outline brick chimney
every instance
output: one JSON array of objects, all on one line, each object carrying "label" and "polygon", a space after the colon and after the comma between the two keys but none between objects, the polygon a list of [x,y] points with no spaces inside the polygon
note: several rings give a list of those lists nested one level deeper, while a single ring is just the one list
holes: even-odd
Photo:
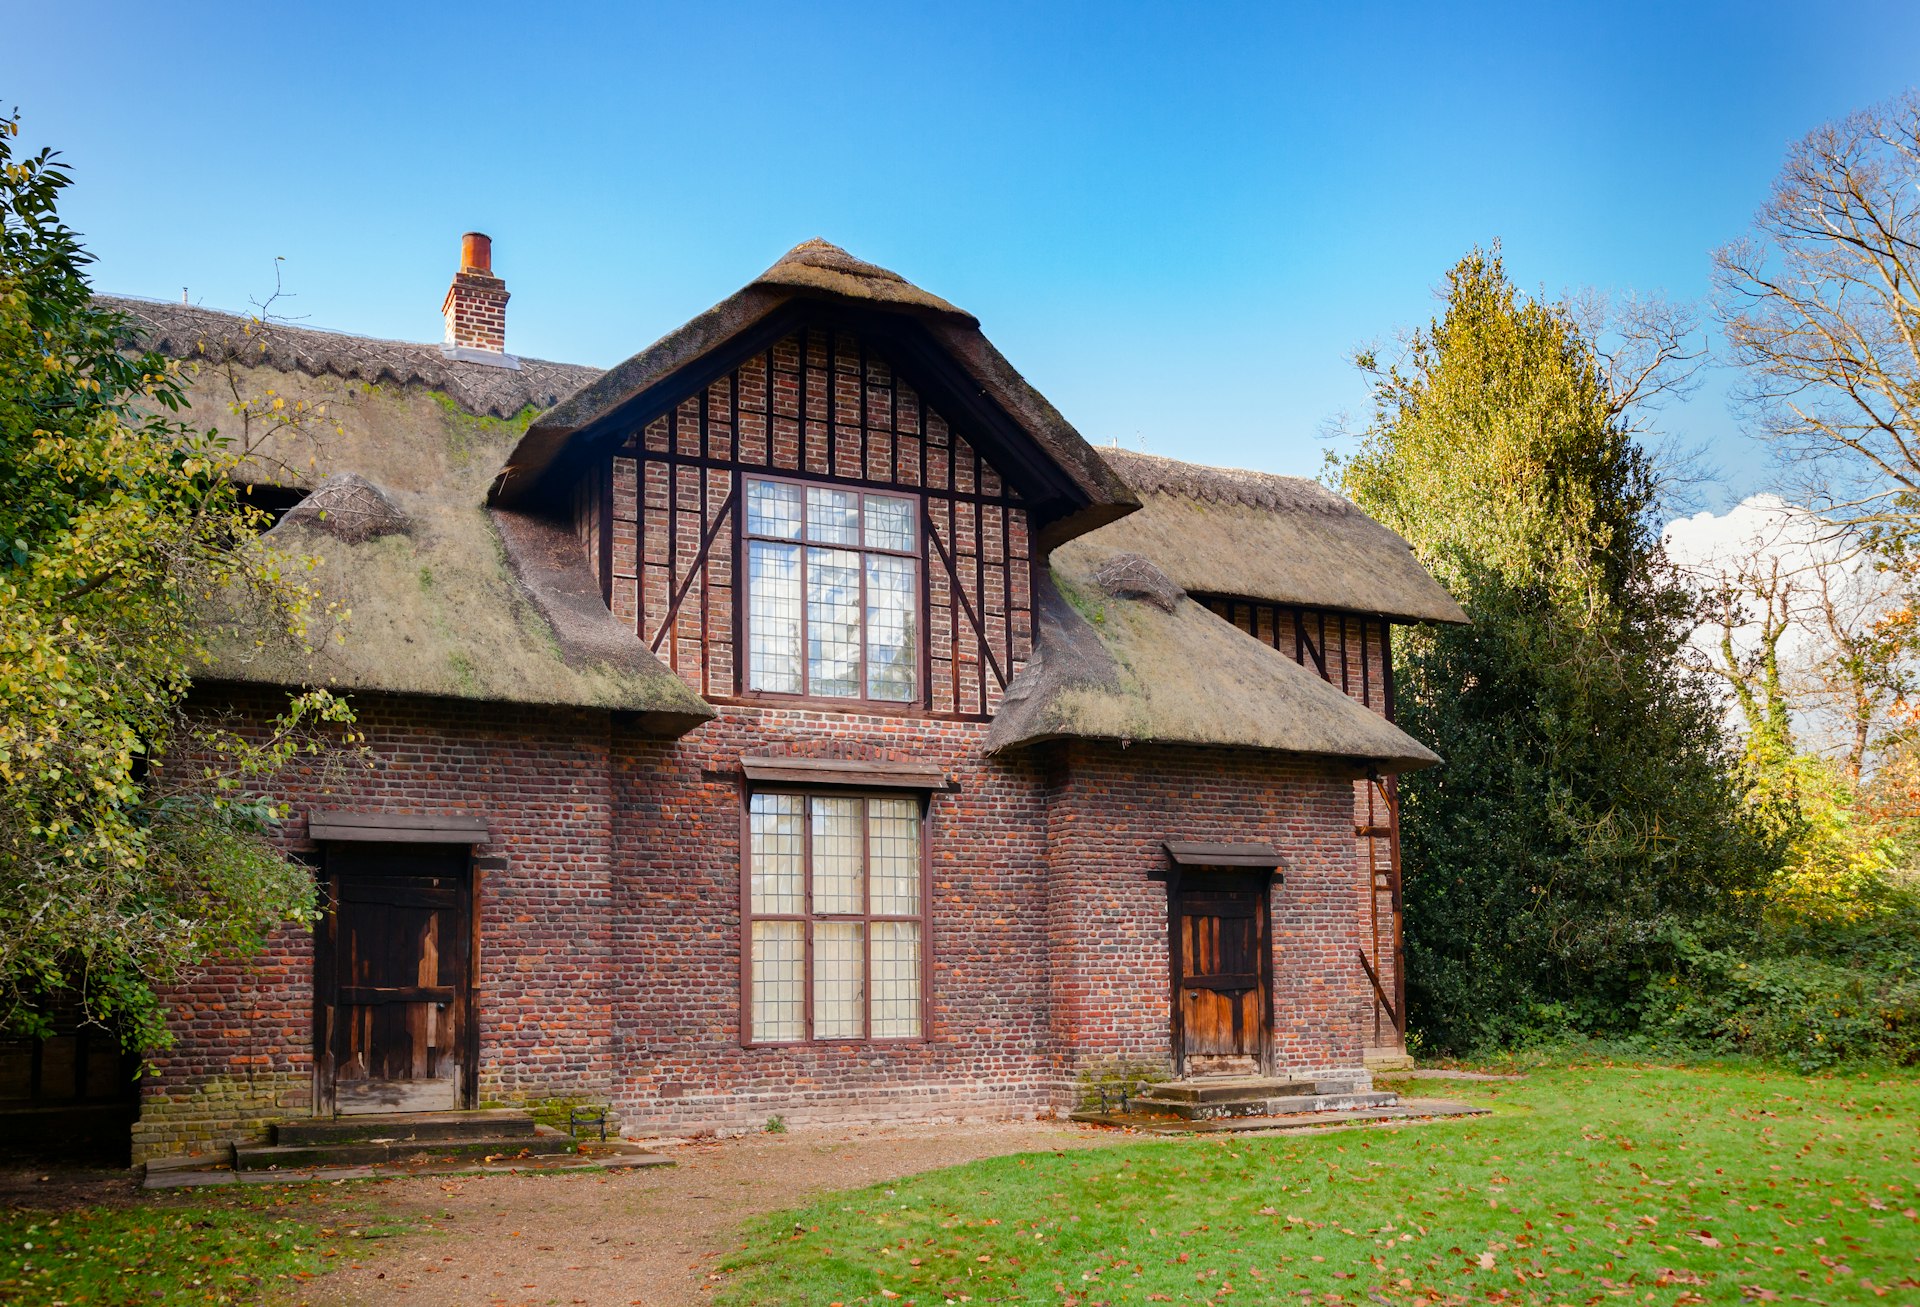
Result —
[{"label": "brick chimney", "polygon": [[505,310],[509,297],[504,281],[492,275],[490,237],[474,231],[462,236],[460,269],[453,279],[442,305],[447,329],[443,351],[451,357],[477,362],[505,362]]}]

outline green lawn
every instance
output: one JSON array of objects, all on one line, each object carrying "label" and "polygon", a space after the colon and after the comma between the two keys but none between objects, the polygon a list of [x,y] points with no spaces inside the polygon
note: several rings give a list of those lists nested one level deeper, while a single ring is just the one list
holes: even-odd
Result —
[{"label": "green lawn", "polygon": [[62,1212],[0,1211],[0,1303],[37,1307],[103,1307],[109,1305],[239,1304],[281,1300],[335,1257],[335,1236],[360,1234],[324,1224],[342,1215],[336,1196],[294,1189],[207,1191],[164,1198],[134,1206],[92,1207]]},{"label": "green lawn", "polygon": [[1393,1130],[1375,1128],[1295,1138],[1200,1138],[996,1159],[821,1200],[754,1225],[719,1300],[725,1304],[946,1303],[1356,1302],[1657,1303],[1670,1307],[1749,1301],[1920,1303],[1920,1077],[1815,1078],[1746,1069],[1615,1068],[1547,1069],[1513,1085],[1417,1082],[1418,1091],[1471,1099],[1496,1108],[1495,1116]]}]

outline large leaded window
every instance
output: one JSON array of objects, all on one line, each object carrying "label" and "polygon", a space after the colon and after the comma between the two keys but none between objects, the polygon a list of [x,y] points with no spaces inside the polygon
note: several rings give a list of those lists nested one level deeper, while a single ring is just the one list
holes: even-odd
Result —
[{"label": "large leaded window", "polygon": [[925,1020],[926,920],[921,801],[916,797],[760,793],[750,796],[748,825],[746,1025],[751,1043],[908,1039],[921,1038]]},{"label": "large leaded window", "polygon": [[919,596],[915,500],[910,497],[752,477],[747,480],[748,689],[755,692],[910,703],[918,694]]}]

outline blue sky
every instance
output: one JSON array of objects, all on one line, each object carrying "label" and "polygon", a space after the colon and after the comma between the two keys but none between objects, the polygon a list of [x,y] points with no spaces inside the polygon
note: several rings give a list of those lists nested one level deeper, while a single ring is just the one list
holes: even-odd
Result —
[{"label": "blue sky", "polygon": [[[609,365],[731,292],[799,240],[822,235],[972,310],[998,345],[1092,440],[1213,462],[1314,475],[1340,414],[1364,412],[1366,389],[1347,361],[1356,347],[1427,319],[1442,271],[1471,245],[1501,239],[1511,273],[1526,287],[1704,294],[1710,250],[1741,232],[1795,136],[1920,80],[1920,7],[1912,4],[1306,5],[802,5],[458,6],[47,4],[17,7],[0,58],[0,102],[25,111],[24,144],[59,146],[79,173],[66,216],[90,238],[101,289],[239,308],[272,288],[276,256],[296,314],[315,325],[430,341],[462,230],[487,230],[510,291],[509,348],[522,354]],[[1664,424],[1707,447],[1721,482],[1703,495],[1710,508],[1769,483],[1713,377]]]}]

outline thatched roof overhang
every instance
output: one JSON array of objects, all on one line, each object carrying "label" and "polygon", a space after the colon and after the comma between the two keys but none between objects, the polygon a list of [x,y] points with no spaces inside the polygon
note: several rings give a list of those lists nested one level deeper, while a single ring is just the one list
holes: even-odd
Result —
[{"label": "thatched roof overhang", "polygon": [[317,562],[304,579],[345,619],[335,624],[323,613],[310,625],[310,649],[282,633],[249,593],[231,593],[208,626],[213,661],[202,679],[210,681],[331,688],[495,703],[595,709],[631,714],[638,731],[673,738],[711,719],[716,713],[610,614],[578,545],[562,527],[518,515],[395,493],[408,522],[407,532],[359,539],[335,536],[318,524],[290,518],[261,537],[261,546]]},{"label": "thatched roof overhang", "polygon": [[1466,613],[1420,563],[1405,540],[1341,496],[1312,480],[1244,470],[1215,468],[1119,449],[1102,449],[1103,456],[1139,495],[1143,508],[1083,541],[1086,548],[1110,552],[1136,552],[1151,558],[1188,593],[1237,597],[1417,622],[1466,624]]},{"label": "thatched roof overhang", "polygon": [[521,508],[557,501],[589,460],[785,335],[806,324],[849,330],[884,342],[894,364],[950,420],[962,426],[983,455],[1027,501],[1043,549],[1134,511],[1138,499],[1061,414],[1025,381],[982,333],[974,317],[882,268],[857,260],[823,241],[800,245],[754,282],[600,377],[538,418],[509,457],[492,490],[493,504]]},{"label": "thatched roof overhang", "polygon": [[1165,607],[1149,598],[1120,598],[1103,590],[1096,576],[1109,557],[1079,542],[1071,549],[1056,552],[1052,569],[1036,576],[1038,631],[1035,655],[1009,687],[985,744],[991,753],[1058,739],[1225,746],[1327,758],[1352,772],[1397,773],[1436,764],[1439,756],[1387,721],[1279,652],[1247,636],[1188,597]]}]

